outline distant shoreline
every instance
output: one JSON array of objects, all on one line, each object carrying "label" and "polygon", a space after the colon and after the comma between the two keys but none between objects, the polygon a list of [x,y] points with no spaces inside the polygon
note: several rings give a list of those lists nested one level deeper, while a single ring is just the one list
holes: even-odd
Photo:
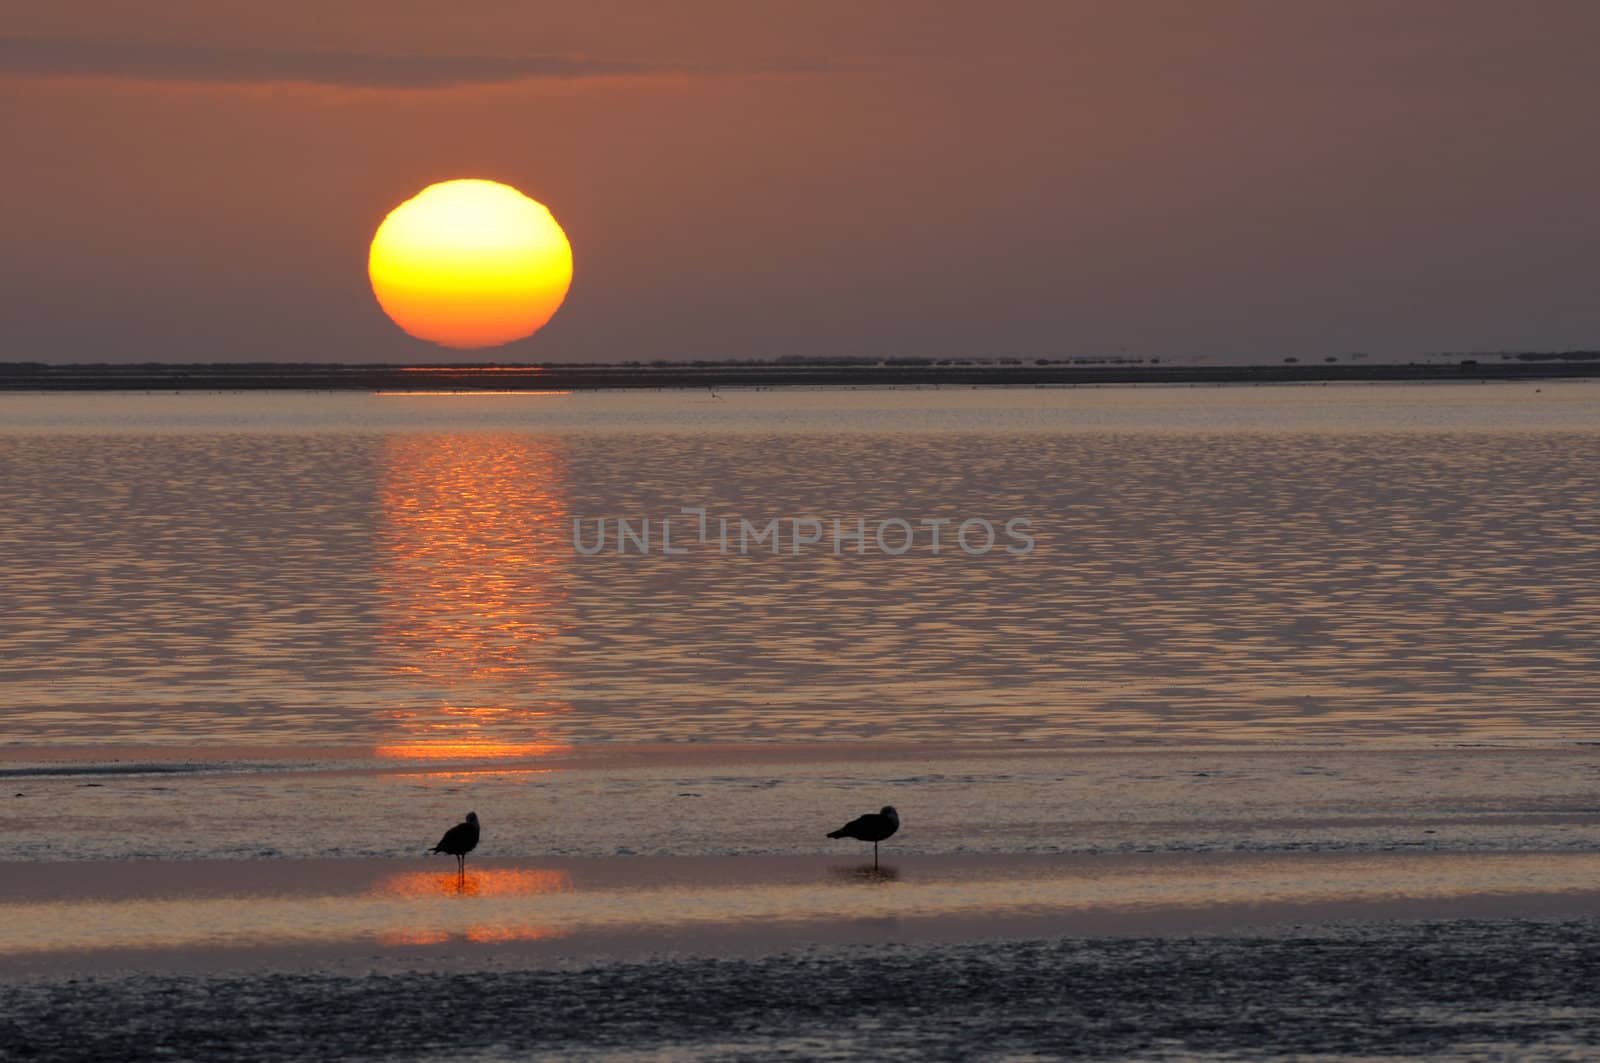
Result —
[{"label": "distant shoreline", "polygon": [[364,391],[556,391],[627,389],[682,389],[819,386],[1059,386],[1113,384],[1226,384],[1437,381],[1529,381],[1600,377],[1600,351],[1564,354],[1479,356],[1457,360],[1381,364],[1324,362],[1244,366],[1186,366],[1156,363],[1079,364],[1048,360],[1046,364],[954,363],[901,359],[868,364],[836,364],[827,362],[719,363],[666,363],[623,365],[580,365],[498,364],[421,366],[295,363],[216,363],[70,364],[0,362],[0,391],[209,391],[258,390]]}]

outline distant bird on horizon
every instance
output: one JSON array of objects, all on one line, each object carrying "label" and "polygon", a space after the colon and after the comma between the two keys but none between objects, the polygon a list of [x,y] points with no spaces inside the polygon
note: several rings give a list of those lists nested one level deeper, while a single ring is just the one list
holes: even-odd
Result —
[{"label": "distant bird on horizon", "polygon": [[895,834],[900,826],[897,811],[891,806],[885,806],[877,813],[869,813],[858,817],[837,830],[827,834],[828,839],[847,838],[872,842],[874,846],[874,869],[878,868],[878,844]]},{"label": "distant bird on horizon", "polygon": [[480,827],[478,818],[475,812],[468,812],[465,821],[450,828],[429,852],[433,854],[442,853],[455,856],[458,862],[458,875],[464,876],[464,866],[465,856],[477,846],[480,836]]}]

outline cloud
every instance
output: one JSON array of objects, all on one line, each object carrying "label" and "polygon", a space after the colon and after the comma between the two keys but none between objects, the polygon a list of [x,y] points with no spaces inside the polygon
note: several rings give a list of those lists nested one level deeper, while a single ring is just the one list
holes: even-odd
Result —
[{"label": "cloud", "polygon": [[666,65],[554,55],[520,57],[422,54],[395,54],[279,48],[250,48],[123,41],[92,37],[0,35],[0,77],[88,77],[219,85],[255,85],[292,83],[359,88],[414,90],[501,84],[535,80],[555,80],[714,73]]}]

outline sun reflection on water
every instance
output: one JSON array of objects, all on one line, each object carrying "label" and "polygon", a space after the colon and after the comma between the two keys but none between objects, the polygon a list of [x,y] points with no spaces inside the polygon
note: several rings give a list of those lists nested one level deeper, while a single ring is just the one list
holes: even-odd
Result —
[{"label": "sun reflection on water", "polygon": [[374,884],[371,891],[376,896],[416,899],[440,896],[496,897],[531,896],[565,891],[571,888],[570,876],[566,871],[535,869],[469,869],[459,877],[454,870],[443,872],[422,871],[401,873],[385,877]]},{"label": "sun reflection on water", "polygon": [[[570,875],[564,870],[517,868],[470,868],[461,874],[451,871],[414,871],[386,876],[374,883],[368,894],[373,900],[419,905],[407,910],[419,925],[382,929],[373,938],[384,946],[427,946],[445,944],[455,938],[478,944],[489,944],[544,940],[563,933],[540,918],[536,904],[523,905],[516,902],[572,891]],[[480,909],[475,903],[465,922],[447,915],[454,905],[441,910],[427,902],[464,900],[494,902]]]},{"label": "sun reflection on water", "polygon": [[383,758],[433,761],[526,758],[540,757],[569,751],[571,746],[548,742],[514,742],[472,737],[397,742],[376,747],[376,755]]},{"label": "sun reflection on water", "polygon": [[422,760],[540,757],[566,748],[550,739],[550,723],[569,708],[556,691],[562,676],[548,641],[563,631],[558,610],[565,598],[560,575],[566,557],[558,548],[559,531],[567,519],[557,445],[544,438],[474,434],[394,435],[384,441],[380,498],[383,516],[379,561],[385,618],[378,639],[390,673],[438,696],[437,706],[409,705],[383,714],[396,735],[376,748],[379,757]]},{"label": "sun reflection on water", "polygon": [[468,928],[464,935],[468,941],[479,944],[496,944],[523,941],[535,941],[564,936],[563,932],[553,927],[532,925],[524,926],[480,926]]}]

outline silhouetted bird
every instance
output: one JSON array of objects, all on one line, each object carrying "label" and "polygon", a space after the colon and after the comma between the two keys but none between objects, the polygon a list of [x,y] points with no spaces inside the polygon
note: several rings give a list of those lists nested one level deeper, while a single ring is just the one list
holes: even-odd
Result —
[{"label": "silhouetted bird", "polygon": [[458,861],[458,873],[464,875],[464,856],[477,846],[480,835],[480,825],[475,812],[469,812],[464,822],[450,828],[436,845],[431,849],[430,853],[443,853],[455,856]]},{"label": "silhouetted bird", "polygon": [[878,844],[895,834],[899,827],[899,817],[893,806],[885,806],[877,813],[868,813],[851,821],[841,828],[828,834],[828,838],[848,838],[872,842],[874,846],[874,868],[878,867]]}]

